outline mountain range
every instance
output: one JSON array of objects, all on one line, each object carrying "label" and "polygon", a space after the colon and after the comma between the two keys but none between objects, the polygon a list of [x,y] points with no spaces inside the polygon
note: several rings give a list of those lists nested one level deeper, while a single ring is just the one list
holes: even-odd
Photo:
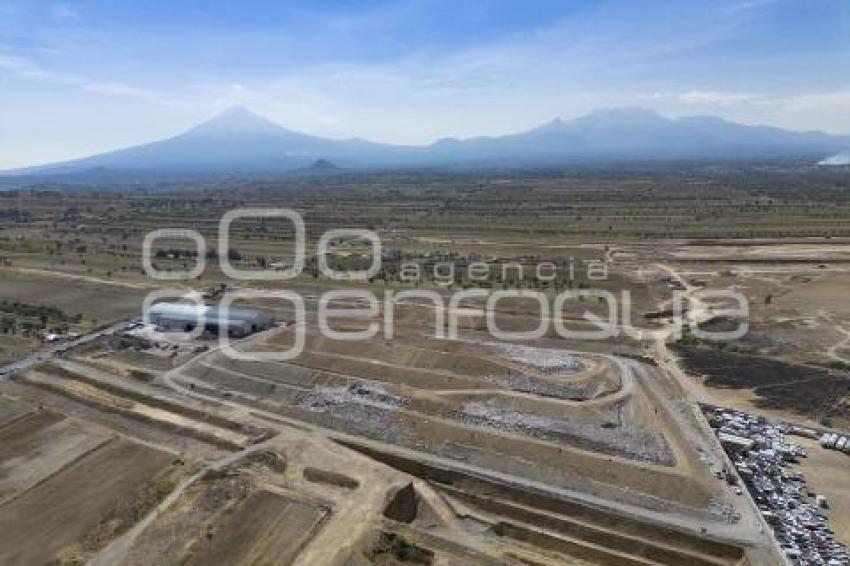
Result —
[{"label": "mountain range", "polygon": [[62,176],[81,173],[208,172],[252,173],[302,170],[317,162],[335,165],[323,169],[417,166],[553,165],[586,161],[623,160],[736,159],[774,157],[811,157],[819,160],[850,148],[850,136],[835,136],[817,132],[798,132],[763,126],[746,126],[706,115],[673,119],[643,108],[620,108],[595,111],[568,121],[557,119],[530,130],[510,135],[462,139],[446,138],[423,146],[404,146],[376,143],[356,138],[341,140],[323,138],[289,130],[242,107],[232,107],[194,128],[170,138],[75,160],[3,172],[3,176]]}]

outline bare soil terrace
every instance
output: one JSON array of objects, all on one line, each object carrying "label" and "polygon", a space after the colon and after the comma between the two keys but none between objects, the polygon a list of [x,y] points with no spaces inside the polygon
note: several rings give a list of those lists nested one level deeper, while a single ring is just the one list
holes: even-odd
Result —
[{"label": "bare soil terrace", "polygon": [[[100,340],[0,385],[0,563],[71,563],[232,563],[355,564],[767,564],[776,561],[746,502],[713,476],[721,467],[714,441],[693,413],[693,401],[706,397],[807,424],[847,426],[846,360],[850,349],[850,314],[845,307],[850,207],[845,177],[799,164],[684,166],[674,171],[649,167],[607,171],[475,173],[400,172],[316,180],[234,181],[229,186],[175,187],[110,192],[41,188],[0,194],[0,297],[83,314],[80,331],[136,314],[147,291],[171,286],[142,274],[139,247],[152,228],[196,228],[214,250],[221,213],[245,205],[293,207],[303,213],[309,230],[306,273],[287,283],[235,283],[224,278],[213,256],[199,279],[178,284],[217,300],[223,289],[296,289],[308,307],[306,352],[290,362],[234,362],[219,355],[212,341],[199,341],[206,353],[164,345],[141,348],[131,340]],[[633,293],[632,323],[655,331],[667,328],[672,275],[655,265],[662,262],[691,288],[738,288],[751,300],[752,333],[732,346],[686,345],[672,354],[657,341],[620,336],[593,343],[561,339],[554,333],[519,344],[495,344],[481,315],[461,316],[461,341],[434,338],[434,311],[421,305],[399,305],[394,339],[347,343],[320,337],[315,326],[318,296],[343,285],[323,279],[316,271],[315,242],[327,228],[370,228],[380,233],[386,254],[380,274],[357,287],[378,292],[416,288],[448,294],[472,287],[537,289],[548,294],[592,287]],[[240,268],[267,271],[273,263],[291,261],[291,230],[282,224],[241,222],[233,230],[234,261]],[[427,276],[417,285],[402,284],[397,277],[401,261],[419,261],[426,272],[440,260],[491,262],[493,278],[480,285],[461,273],[446,289]],[[832,516],[838,531],[846,523],[840,456],[813,454],[804,473],[837,503]],[[508,330],[534,328],[540,317],[527,302],[503,301],[496,318]],[[196,261],[184,240],[161,241],[156,267],[165,270],[186,269]],[[505,263],[532,266],[550,260],[562,269],[551,283],[501,271]],[[30,336],[2,335],[0,359],[15,359],[39,345]],[[341,244],[332,260],[340,268],[364,262],[365,247]],[[287,331],[261,337],[243,346],[269,352],[292,344]],[[578,327],[585,310],[604,316],[603,304],[571,302],[564,313]],[[580,269],[588,259],[607,261],[609,277],[594,283]],[[283,321],[293,320],[288,307],[256,302]],[[688,375],[677,378],[678,356]]]}]

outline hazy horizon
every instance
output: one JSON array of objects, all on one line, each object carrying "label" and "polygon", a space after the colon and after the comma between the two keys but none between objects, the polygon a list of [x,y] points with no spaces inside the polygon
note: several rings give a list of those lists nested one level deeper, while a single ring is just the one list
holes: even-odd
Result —
[{"label": "hazy horizon", "polygon": [[361,138],[382,143],[423,145],[441,138],[497,135],[527,130],[558,117],[568,119],[602,108],[638,106],[670,116],[712,115],[743,124],[850,134],[850,85],[841,70],[850,56],[850,5],[836,0],[814,4],[783,0],[665,3],[644,1],[638,11],[629,2],[537,2],[533,10],[523,2],[469,3],[460,6],[441,1],[364,2],[355,7],[343,2],[244,3],[214,8],[191,0],[131,7],[102,2],[23,2],[16,0],[0,3],[0,170],[76,158],[173,136],[233,105],[242,105],[289,129],[330,138]]},{"label": "hazy horizon", "polygon": [[[256,127],[256,122],[265,123],[260,126],[264,131],[268,123],[282,129],[290,132],[310,136],[315,134],[308,131],[298,131],[287,128],[287,124],[281,124],[242,104],[233,104],[219,111],[187,129],[173,132],[159,139],[153,140],[140,140],[125,147],[111,148],[101,154],[85,155],[80,158],[96,157],[100,155],[157,144],[189,134],[201,129],[215,128],[218,133],[234,134],[247,127],[252,128]],[[643,115],[647,113],[654,114],[664,120],[673,120],[693,118],[714,117],[705,115],[684,116],[672,118],[650,108],[633,106],[635,107],[601,108],[576,116],[564,117],[558,116],[546,122],[537,124],[520,131],[505,132],[502,136],[508,136],[529,133],[539,129],[547,129],[557,123],[565,125],[572,121],[593,116],[632,114]],[[457,136],[449,136],[420,143],[396,144],[386,144],[387,147],[410,148],[426,148],[434,146],[439,142],[447,140],[468,141],[479,139],[499,139],[501,136],[472,135],[463,137]],[[19,168],[0,170],[5,173],[28,170],[33,167],[38,168],[44,166],[60,165],[66,161],[48,163],[35,163]],[[363,138],[358,136],[340,137],[326,137],[319,138],[330,141],[344,141],[359,140],[372,143],[382,143],[377,140]],[[820,164],[839,164],[845,157],[845,152],[823,159]],[[234,128],[227,127],[222,122]]]}]

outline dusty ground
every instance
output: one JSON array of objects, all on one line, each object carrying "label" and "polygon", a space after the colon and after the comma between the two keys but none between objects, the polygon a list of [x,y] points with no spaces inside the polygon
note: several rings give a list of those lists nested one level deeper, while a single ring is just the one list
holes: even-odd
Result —
[{"label": "dusty ground", "polygon": [[0,279],[0,297],[9,301],[20,301],[57,307],[71,314],[83,314],[83,325],[80,330],[133,315],[138,311],[140,302],[145,293],[153,287],[148,286],[132,287],[116,285],[106,280],[88,279],[84,276],[70,277],[57,270],[32,270],[5,268]]},{"label": "dusty ground", "polygon": [[22,358],[39,349],[41,345],[39,339],[5,335],[0,335],[0,367]]},{"label": "dusty ground", "polygon": [[[849,203],[835,179],[820,173],[764,166],[738,176],[738,168],[691,169],[669,174],[648,170],[481,178],[472,173],[444,176],[410,172],[357,183],[332,179],[319,186],[303,181],[145,193],[62,196],[59,192],[0,194],[5,208],[27,210],[31,220],[0,222],[0,297],[82,313],[85,327],[136,314],[146,291],[171,285],[149,279],[140,270],[140,240],[153,228],[194,226],[214,249],[216,220],[234,205],[295,206],[309,224],[306,274],[285,284],[239,284],[241,288],[288,289],[302,293],[308,310],[306,353],[288,363],[233,362],[218,355],[214,341],[199,342],[208,353],[96,343],[0,385],[0,537],[0,561],[11,564],[94,558],[103,564],[202,563],[255,563],[273,555],[298,564],[646,564],[737,564],[744,546],[752,564],[775,560],[747,504],[713,476],[721,463],[714,440],[692,408],[695,400],[708,400],[814,426],[847,427],[846,364],[850,355],[850,320],[845,291],[850,280]],[[485,289],[517,286],[549,292],[595,285],[610,292],[632,291],[632,323],[648,332],[591,343],[546,336],[515,345],[494,345],[482,317],[463,310],[460,341],[434,338],[435,310],[418,304],[398,308],[396,337],[349,344],[318,337],[314,318],[320,293],[341,286],[315,274],[314,243],[323,230],[343,226],[376,229],[386,247],[385,270],[360,288],[381,292],[410,288],[393,279],[399,261],[483,260],[506,263],[609,261],[610,275],[603,283],[561,277],[553,283],[495,279]],[[723,349],[696,343],[696,362],[651,333],[666,330],[674,274],[689,288],[737,288],[751,301],[751,334]],[[243,270],[290,258],[286,226],[235,225],[233,239]],[[833,523],[843,533],[847,523],[841,455],[812,449],[804,470],[811,484],[834,498]],[[526,303],[505,301],[495,315],[502,329],[532,328],[540,318]],[[180,286],[209,292],[226,282],[213,260],[199,279]],[[0,336],[0,363],[38,345],[17,336]],[[584,311],[605,315],[601,304],[575,301],[565,311],[571,325],[584,328]],[[288,346],[292,336],[284,331],[244,345],[268,351]],[[462,277],[446,290],[427,278],[416,287],[448,294],[474,285]],[[195,260],[165,253],[157,259],[161,269],[183,269]],[[343,245],[332,260],[353,266],[363,248]],[[256,302],[283,321],[293,317],[287,305]],[[264,451],[283,459],[286,468],[245,458]],[[43,510],[48,499],[60,502],[52,515]],[[163,248],[185,249],[186,242],[166,241]],[[11,536],[33,536],[25,545],[14,545]]]},{"label": "dusty ground", "polygon": [[5,564],[42,564],[74,554],[78,545],[84,548],[87,543],[86,537],[96,531],[101,523],[110,519],[117,503],[131,497],[134,491],[170,463],[169,455],[121,440],[113,440],[29,489],[22,492],[12,500],[7,500],[0,508],[0,557]]},{"label": "dusty ground", "polygon": [[850,474],[848,470],[850,466],[850,457],[838,451],[822,449],[818,442],[800,438],[794,436],[794,442],[807,447],[808,457],[795,467],[805,475],[809,489],[816,493],[826,495],[831,508],[824,513],[829,517],[830,526],[835,532],[837,539],[846,545],[850,545]]}]

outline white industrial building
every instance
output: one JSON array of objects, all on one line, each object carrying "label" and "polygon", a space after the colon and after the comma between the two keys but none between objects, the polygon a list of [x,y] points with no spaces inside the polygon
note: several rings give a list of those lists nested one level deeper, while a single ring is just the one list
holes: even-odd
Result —
[{"label": "white industrial building", "polygon": [[274,322],[271,317],[259,311],[241,308],[232,308],[220,309],[214,306],[177,303],[158,303],[149,308],[146,319],[161,331],[169,331],[190,332],[196,330],[200,325],[204,326],[204,331],[218,335],[226,332],[228,336],[241,337],[270,328]]}]

